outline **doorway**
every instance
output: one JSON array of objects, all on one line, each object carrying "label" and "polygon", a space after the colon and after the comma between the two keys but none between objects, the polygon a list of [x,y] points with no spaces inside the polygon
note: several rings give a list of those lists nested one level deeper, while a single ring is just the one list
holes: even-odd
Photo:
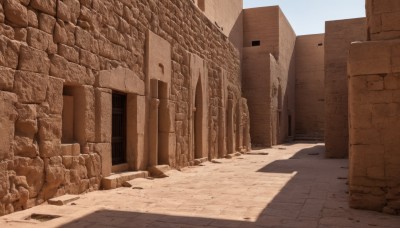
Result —
[{"label": "doorway", "polygon": [[127,162],[126,155],[126,102],[127,98],[125,94],[113,92],[112,97],[112,165],[117,165],[122,164]]},{"label": "doorway", "polygon": [[198,159],[203,157],[203,144],[202,140],[203,130],[202,124],[203,126],[203,95],[201,85],[201,79],[200,76],[196,86],[195,96],[194,113],[193,123],[194,129],[193,146],[194,144],[194,159]]}]

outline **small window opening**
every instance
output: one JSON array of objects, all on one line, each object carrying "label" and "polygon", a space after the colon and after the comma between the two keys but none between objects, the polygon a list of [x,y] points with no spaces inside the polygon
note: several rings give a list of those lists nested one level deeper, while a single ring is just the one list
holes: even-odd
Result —
[{"label": "small window opening", "polygon": [[323,43],[318,43],[318,46],[323,46]]},{"label": "small window opening", "polygon": [[260,46],[261,44],[262,43],[258,40],[254,41],[252,41],[252,46]]}]

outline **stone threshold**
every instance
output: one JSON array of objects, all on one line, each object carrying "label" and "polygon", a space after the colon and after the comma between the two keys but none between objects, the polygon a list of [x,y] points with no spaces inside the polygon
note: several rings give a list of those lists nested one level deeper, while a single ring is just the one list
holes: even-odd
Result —
[{"label": "stone threshold", "polygon": [[133,171],[129,172],[125,172],[113,174],[109,176],[102,179],[102,189],[105,190],[109,190],[118,188],[123,186],[125,182],[130,181],[134,179],[141,178],[145,178],[149,177],[149,172],[147,171]]}]

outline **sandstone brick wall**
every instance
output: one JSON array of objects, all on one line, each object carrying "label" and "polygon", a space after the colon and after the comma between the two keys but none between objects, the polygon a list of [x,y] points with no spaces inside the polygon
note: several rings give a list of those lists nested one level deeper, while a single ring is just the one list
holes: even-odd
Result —
[{"label": "sandstone brick wall", "polygon": [[295,91],[296,95],[295,106],[296,104],[296,114],[295,137],[297,139],[301,139],[324,140],[324,125],[325,119],[324,104],[324,34],[317,34],[313,35],[298,36],[296,40],[296,77],[295,81],[296,87]]},{"label": "sandstone brick wall", "polygon": [[330,21],[326,22],[325,45],[325,134],[326,156],[332,158],[344,158],[348,156],[348,111],[347,66],[347,60],[348,52],[351,42],[356,41],[362,41],[366,40],[366,22],[365,18],[354,19],[335,21]]},{"label": "sandstone brick wall", "polygon": [[400,6],[398,0],[391,0],[373,1],[367,0],[368,31],[371,41],[354,43],[351,45],[348,63],[349,87],[349,107],[350,157],[349,187],[350,191],[350,207],[381,211],[391,214],[400,214],[400,155],[399,151],[400,145],[398,130],[400,126],[399,118],[400,112],[400,63],[397,58],[400,48],[400,43],[398,39],[398,18]]},{"label": "sandstone brick wall", "polygon": [[[278,7],[261,7],[263,8],[248,9],[244,10],[244,44],[243,67],[243,88],[245,96],[248,100],[251,120],[251,134],[253,145],[272,146],[283,142],[291,136],[294,132],[295,107],[294,106],[294,77],[295,73],[294,58],[294,52],[296,36],[293,30],[284,15]],[[252,46],[254,41],[259,41],[260,46]],[[289,130],[289,122],[291,122],[290,131]]]},{"label": "sandstone brick wall", "polygon": [[[216,148],[216,136],[221,129],[218,123],[223,111],[224,99],[220,90],[227,89],[228,97],[236,104],[241,104],[240,63],[238,51],[219,30],[191,1],[119,0],[0,0],[0,178],[0,215],[27,208],[39,204],[52,197],[67,193],[76,194],[100,188],[101,177],[107,172],[103,164],[112,158],[104,157],[105,151],[111,151],[109,122],[103,122],[100,113],[107,113],[112,90],[103,88],[124,87],[126,91],[144,91],[145,69],[146,34],[149,29],[170,44],[172,64],[170,105],[176,108],[172,118],[176,139],[173,166],[177,167],[191,165],[193,157],[190,150],[189,125],[190,59],[190,53],[194,53],[207,62],[209,103],[208,107],[210,136],[210,147]],[[75,144],[62,144],[62,130],[63,94],[77,97],[79,110],[75,117],[80,130],[75,132]],[[118,68],[116,72],[130,81],[112,81],[113,72]],[[140,165],[146,167],[147,154],[136,155],[145,162]],[[146,129],[136,129],[141,137],[146,137]],[[144,105],[141,99],[132,99],[128,96],[129,101]],[[222,72],[226,72],[226,88],[223,88]],[[108,71],[108,81],[103,81],[102,71]],[[208,156],[217,157],[219,152],[213,149]],[[139,111],[145,113],[144,108],[139,106]],[[134,126],[142,126],[142,120]]]},{"label": "sandstone brick wall", "polygon": [[349,60],[349,101],[350,129],[350,205],[355,208],[359,208],[382,211],[393,214],[400,214],[400,155],[399,151],[400,145],[398,130],[400,126],[400,76],[400,65],[393,53],[397,53],[400,47],[400,43],[397,39],[393,41],[356,43],[351,46]]},{"label": "sandstone brick wall", "polygon": [[400,2],[391,0],[366,0],[366,9],[368,24],[369,40],[385,40],[396,39],[400,38],[400,26],[399,22],[400,18]]},{"label": "sandstone brick wall", "polygon": [[204,12],[207,17],[220,28],[221,32],[225,34],[236,47],[241,50],[243,46],[243,0],[196,0],[197,6],[204,6]]}]

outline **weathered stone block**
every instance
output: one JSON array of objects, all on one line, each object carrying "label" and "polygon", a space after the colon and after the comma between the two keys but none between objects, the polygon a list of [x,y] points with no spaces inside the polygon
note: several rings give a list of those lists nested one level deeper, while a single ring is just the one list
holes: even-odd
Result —
[{"label": "weathered stone block", "polygon": [[112,91],[107,89],[102,89],[96,88],[95,90],[96,102],[96,142],[109,143],[111,142],[112,116]]},{"label": "weathered stone block", "polygon": [[391,73],[391,47],[382,42],[365,42],[363,43],[354,43],[351,45],[349,57],[348,68],[348,74],[353,76],[360,75],[378,74],[387,73]]},{"label": "weathered stone block", "polygon": [[68,8],[68,9],[70,20],[72,23],[76,24],[78,19],[80,15],[81,8],[81,4],[83,4],[88,1],[86,0],[82,1],[74,0],[64,0],[63,2]]},{"label": "weathered stone block", "polygon": [[98,56],[90,52],[86,51],[82,49],[80,51],[80,64],[89,68],[96,70],[100,70],[100,64]]},{"label": "weathered stone block", "polygon": [[28,184],[29,186],[29,193],[30,197],[34,198],[37,197],[37,196],[41,189],[44,183],[44,164],[43,160],[38,157],[34,159],[20,157],[16,157],[14,160],[14,167],[15,171],[18,176],[25,176]]},{"label": "weathered stone block", "polygon": [[40,140],[49,141],[59,139],[61,139],[62,129],[61,131],[62,125],[62,123],[61,116],[57,115],[54,115],[47,118],[39,118],[38,122],[39,124],[39,136]]},{"label": "weathered stone block", "polygon": [[18,95],[19,102],[26,103],[39,103],[43,102],[46,98],[46,93],[48,85],[48,76],[46,75],[38,74],[29,72],[21,71],[16,71],[15,78],[14,92]]},{"label": "weathered stone block", "polygon": [[4,6],[5,16],[7,20],[11,22],[17,26],[25,27],[28,26],[27,8],[21,4],[18,0],[5,0]]},{"label": "weathered stone block", "polygon": [[44,12],[53,16],[57,15],[56,14],[56,0],[45,0],[47,1],[39,0],[31,0],[30,5],[34,8],[40,11]]},{"label": "weathered stone block", "polygon": [[18,113],[18,118],[15,125],[17,135],[22,136],[33,139],[38,130],[37,121],[37,107],[36,105],[28,104],[20,104],[20,103],[16,105],[16,109]]},{"label": "weathered stone block", "polygon": [[77,64],[70,62],[69,62],[64,58],[58,55],[51,56],[51,60],[50,75],[55,77],[64,79],[65,83],[72,84],[82,84],[93,85],[94,83],[94,76],[90,74],[88,74],[86,68]]},{"label": "weathered stone block", "polygon": [[20,44],[15,41],[13,41],[3,36],[0,36],[0,66],[10,67],[8,68],[16,69],[18,65],[19,54],[20,48]]},{"label": "weathered stone block", "polygon": [[123,91],[127,93],[133,93],[141,95],[144,95],[145,87],[144,81],[139,78],[136,73],[128,69],[124,68],[118,68],[113,70],[105,71],[101,71],[98,76],[96,80],[96,84],[100,87],[114,89],[119,91]]},{"label": "weathered stone block", "polygon": [[87,174],[89,178],[94,177],[99,177],[101,173],[101,159],[100,155],[96,154],[91,154],[85,159],[85,163],[87,170]]},{"label": "weathered stone block", "polygon": [[56,48],[55,44],[54,44],[52,35],[49,34],[42,31],[38,29],[32,28],[28,28],[27,41],[28,45],[34,48],[52,53],[53,53]]},{"label": "weathered stone block", "polygon": [[68,6],[61,1],[57,1],[57,18],[67,22],[71,21],[70,20],[71,14],[69,10]]},{"label": "weathered stone block", "polygon": [[32,10],[28,10],[27,14],[28,20],[28,26],[31,27],[38,28],[39,26],[38,18],[37,14],[33,11]]},{"label": "weathered stone block", "polygon": [[50,62],[47,53],[43,51],[26,46],[21,46],[19,69],[20,70],[34,72],[36,73],[49,74],[50,64]]},{"label": "weathered stone block", "polygon": [[26,137],[24,137],[16,136],[14,140],[15,140],[14,145],[14,155],[16,156],[23,157],[36,158],[38,155],[38,148],[37,141],[36,143],[33,139]]},{"label": "weathered stone block", "polygon": [[46,99],[49,105],[49,109],[51,114],[57,114],[61,115],[62,114],[63,106],[63,86],[64,80],[58,78],[50,77],[49,77],[47,93]]},{"label": "weathered stone block", "polygon": [[59,43],[67,44],[69,41],[67,31],[65,27],[65,25],[63,21],[58,20],[56,24],[55,23],[54,36],[54,42]]},{"label": "weathered stone block", "polygon": [[79,64],[79,53],[77,49],[78,48],[71,47],[63,44],[59,44],[58,47],[58,54],[66,59],[71,62]]},{"label": "weathered stone block", "polygon": [[62,144],[61,147],[62,152],[61,153],[62,156],[79,156],[80,154],[80,144],[76,143],[72,143],[74,144]]},{"label": "weathered stone block", "polygon": [[5,18],[3,6],[4,5],[0,4],[0,23],[4,23]]},{"label": "weathered stone block", "polygon": [[14,130],[15,121],[17,117],[17,114],[14,107],[14,104],[17,100],[15,95],[11,93],[5,92],[0,92],[0,137],[0,159],[1,161],[13,158],[13,152],[12,143],[13,143],[15,128]]},{"label": "weathered stone block", "polygon": [[75,32],[76,44],[79,47],[85,50],[90,51],[94,53],[98,53],[99,51],[98,43],[89,32],[77,27]]},{"label": "weathered stone block", "polygon": [[101,158],[101,173],[103,177],[106,177],[110,175],[112,171],[112,154],[111,143],[97,143],[95,146],[95,152],[99,154]]},{"label": "weathered stone block", "polygon": [[13,91],[14,79],[15,70],[9,68],[1,67],[0,68],[0,76],[1,74],[0,81],[0,90],[7,91]]},{"label": "weathered stone block", "polygon": [[55,156],[59,156],[61,153],[61,140],[55,139],[54,140],[48,141],[40,140],[39,143],[39,154],[41,158],[50,158]]}]

